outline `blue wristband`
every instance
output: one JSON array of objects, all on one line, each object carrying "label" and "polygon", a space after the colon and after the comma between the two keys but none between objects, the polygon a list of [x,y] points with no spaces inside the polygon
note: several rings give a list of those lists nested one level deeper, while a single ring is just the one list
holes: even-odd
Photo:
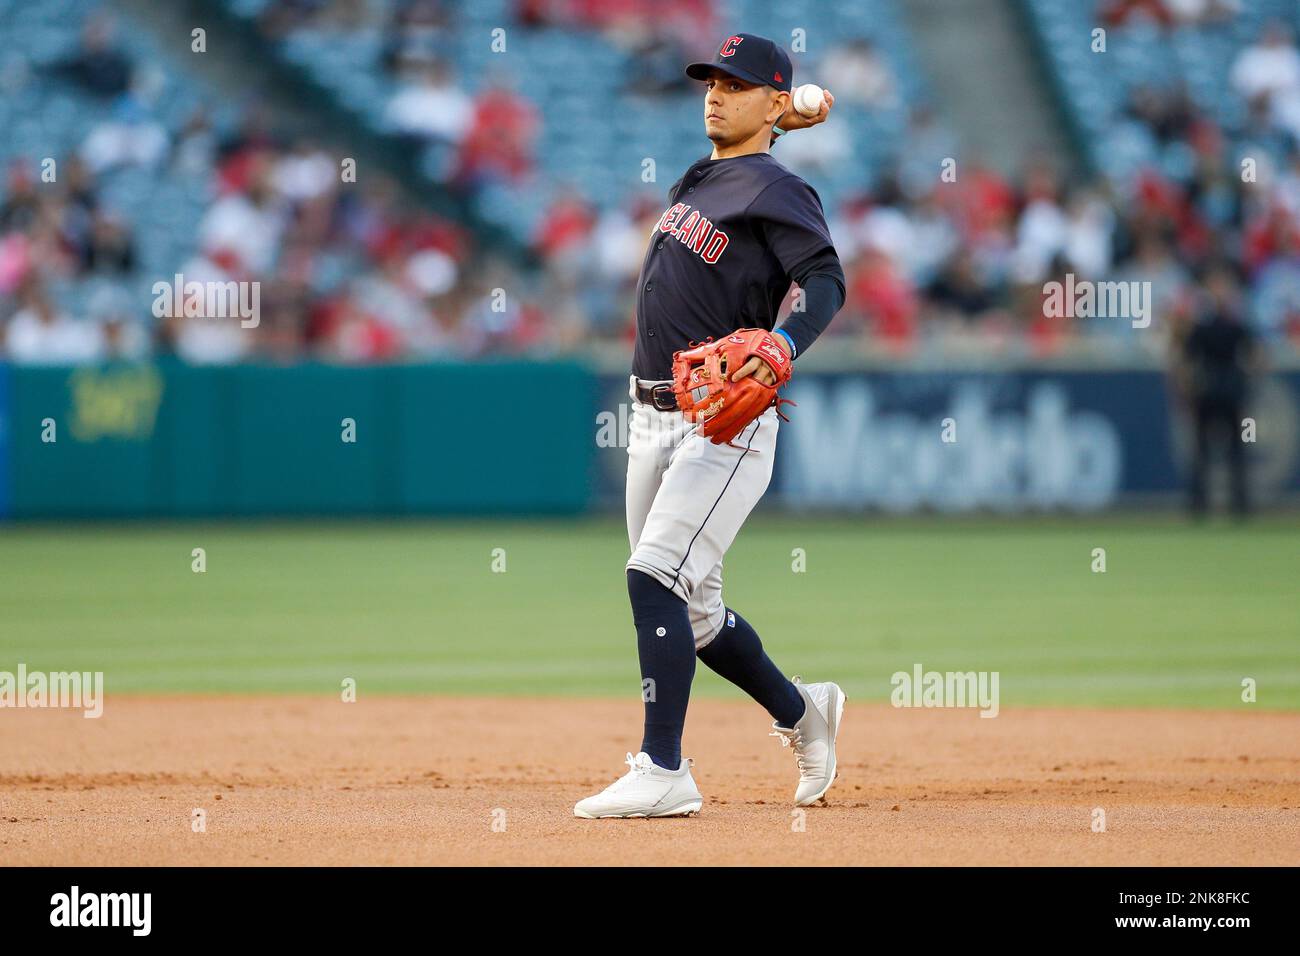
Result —
[{"label": "blue wristband", "polygon": [[790,347],[791,355],[792,360],[797,357],[797,349],[791,335],[783,329],[775,329],[775,334],[780,335],[787,341]]}]

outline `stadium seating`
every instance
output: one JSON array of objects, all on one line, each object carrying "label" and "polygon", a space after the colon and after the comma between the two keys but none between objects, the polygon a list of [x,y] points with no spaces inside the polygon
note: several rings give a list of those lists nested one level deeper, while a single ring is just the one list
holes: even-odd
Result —
[{"label": "stadium seating", "polygon": [[[704,152],[692,93],[642,97],[634,111],[592,109],[591,79],[625,73],[625,55],[599,32],[553,27],[508,29],[508,59],[493,53],[489,42],[493,28],[513,22],[513,5],[505,0],[481,0],[458,10],[456,29],[447,31],[447,52],[463,85],[472,93],[499,77],[535,103],[548,105],[537,143],[538,175],[516,185],[487,187],[477,196],[477,213],[526,241],[561,186],[577,183],[597,207],[623,204],[639,185],[643,158],[656,159],[658,182],[640,188],[658,198],[675,174]],[[14,51],[1,61],[0,164],[74,154],[105,111],[105,103],[48,71],[49,65],[77,50],[81,25],[89,14],[109,8],[82,0],[48,0],[39,4],[0,0],[0,27]],[[837,0],[827,5],[816,36],[871,37],[899,79],[900,104],[895,109],[870,111],[845,103],[840,110],[856,161],[824,170],[818,184],[829,208],[840,195],[862,187],[899,147],[910,107],[925,96],[924,82],[893,0]],[[155,277],[170,275],[196,251],[198,225],[212,198],[212,177],[167,166],[158,170],[130,167],[106,171],[99,177],[98,196],[132,226],[137,258],[137,272],[123,282],[133,295],[144,296]],[[297,28],[279,47],[282,56],[335,96],[340,104],[382,132],[385,107],[396,89],[396,79],[383,67],[383,28],[391,2],[379,0],[368,5],[372,20],[360,28]],[[146,74],[145,113],[174,137],[197,106],[208,103],[219,130],[233,126],[240,106],[208,96],[202,81],[160,46],[154,33],[131,28],[127,19],[119,27],[115,41]],[[787,39],[795,25],[760,0],[728,0],[719,5],[717,20]],[[81,314],[103,280],[52,281],[55,299],[72,314]],[[231,12],[252,21],[267,9],[270,0],[225,0]],[[797,63],[808,79],[817,79],[818,41],[814,36],[805,61]]]},{"label": "stadium seating", "polygon": [[[105,114],[105,103],[48,71],[50,65],[75,51],[83,18],[100,6],[80,0],[43,0],[38,4],[21,0],[0,0],[0,35],[4,35],[8,52],[0,66],[0,83],[5,88],[0,100],[0,167],[17,160],[32,163],[35,171],[46,157],[60,161],[79,150],[88,133]],[[151,282],[161,275],[171,275],[195,249],[198,223],[209,200],[210,177],[166,167],[154,171],[134,166],[106,171],[99,178],[98,197],[132,226],[137,256],[137,272],[124,283],[131,292],[146,296]],[[193,77],[176,66],[150,33],[122,28],[116,42],[137,64],[146,64],[146,113],[173,136],[204,99],[202,88]],[[80,314],[103,280],[85,279],[53,284],[55,299],[72,314]],[[218,120],[230,115],[216,110]]]},{"label": "stadium seating", "polygon": [[[592,105],[593,82],[625,72],[624,55],[597,31],[581,32],[563,28],[507,29],[507,56],[492,52],[491,30],[513,21],[513,5],[503,0],[478,0],[457,10],[457,28],[448,32],[446,52],[455,66],[461,83],[472,93],[497,77],[504,77],[514,90],[565,121],[544,123],[536,148],[542,181],[487,189],[478,197],[480,215],[523,238],[530,235],[558,185],[576,183],[599,208],[626,201],[630,184],[639,184],[643,158],[654,157],[660,177],[674,175],[704,152],[697,114],[689,94],[644,99],[635,111],[605,110]],[[861,187],[898,147],[910,106],[924,97],[924,81],[893,0],[832,0],[819,13],[818,27],[804,66],[815,79],[819,37],[871,37],[900,80],[900,104],[892,110],[870,112],[845,104],[842,121],[851,132],[853,154],[860,162],[838,166],[820,186],[828,203],[851,188]],[[391,2],[371,3],[372,21],[361,28],[300,27],[282,44],[282,54],[379,129],[385,106],[397,87],[381,63],[384,21]],[[743,23],[748,30],[780,38],[787,43],[795,23],[761,0],[727,0],[719,4],[719,23]],[[264,9],[267,0],[227,0],[233,12],[252,19]]]},{"label": "stadium seating", "polygon": [[1155,165],[1177,176],[1182,158],[1175,149],[1162,156],[1157,143],[1139,124],[1124,121],[1123,111],[1132,91],[1144,84],[1166,89],[1184,83],[1193,102],[1229,131],[1240,129],[1245,107],[1231,89],[1228,75],[1239,49],[1253,41],[1266,21],[1277,18],[1300,29],[1300,7],[1291,0],[1247,0],[1239,14],[1226,23],[1161,27],[1149,21],[1134,20],[1108,31],[1105,58],[1091,50],[1092,32],[1098,24],[1097,0],[1023,0],[1064,103],[1082,134],[1083,144],[1095,169],[1120,182],[1144,165]]}]

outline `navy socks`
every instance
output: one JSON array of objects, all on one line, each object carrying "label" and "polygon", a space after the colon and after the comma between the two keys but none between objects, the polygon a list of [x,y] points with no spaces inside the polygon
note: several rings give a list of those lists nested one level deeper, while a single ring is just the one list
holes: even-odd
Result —
[{"label": "navy socks", "polygon": [[681,764],[681,741],[696,661],[694,638],[685,602],[655,579],[639,571],[627,570],[627,580],[637,638],[645,713],[644,732],[641,748],[660,767],[676,771]]},{"label": "navy socks", "polygon": [[802,717],[805,709],[804,699],[790,680],[786,678],[765,653],[757,632],[737,613],[728,609],[724,625],[715,638],[698,653],[699,659],[720,676],[744,690],[768,711],[779,726],[790,729]]},{"label": "navy socks", "polygon": [[[627,581],[636,632],[643,687],[645,718],[641,749],[660,767],[676,771],[681,764],[681,741],[697,657],[686,603],[655,579],[639,571],[628,570]],[[780,727],[792,728],[804,714],[805,704],[801,694],[768,657],[755,630],[737,613],[728,609],[724,626],[713,640],[697,654],[700,660],[722,677],[741,688],[765,708]]]}]

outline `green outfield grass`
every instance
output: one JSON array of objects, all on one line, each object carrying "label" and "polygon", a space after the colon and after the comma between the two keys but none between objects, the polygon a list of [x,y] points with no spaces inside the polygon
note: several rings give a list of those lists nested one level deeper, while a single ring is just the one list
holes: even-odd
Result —
[{"label": "green outfield grass", "polygon": [[[0,670],[102,670],[110,692],[337,692],[343,677],[355,677],[360,693],[637,695],[640,686],[622,568],[627,549],[623,529],[613,521],[551,522],[18,526],[0,530]],[[1271,516],[1244,527],[1110,518],[1071,521],[807,520],[756,516],[727,557],[727,602],[750,618],[779,666],[812,679],[836,679],[854,699],[886,700],[897,669],[1000,671],[1002,705],[1031,704],[1300,708],[1300,522]],[[696,691],[720,697],[737,693],[702,667]],[[1107,573],[1090,571],[1092,548],[1107,549]],[[1241,703],[1241,680],[1258,682],[1258,703]],[[191,550],[206,548],[207,573],[191,572]],[[806,572],[791,572],[795,548],[806,553]],[[491,570],[495,548],[505,551],[506,573]]]}]

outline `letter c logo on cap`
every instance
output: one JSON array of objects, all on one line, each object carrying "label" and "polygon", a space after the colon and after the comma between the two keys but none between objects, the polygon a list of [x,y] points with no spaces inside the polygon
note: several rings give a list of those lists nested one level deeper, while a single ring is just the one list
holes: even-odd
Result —
[{"label": "letter c logo on cap", "polygon": [[724,43],[719,51],[719,57],[729,57],[734,54],[736,46],[742,42],[743,38],[739,36],[730,36]]}]

